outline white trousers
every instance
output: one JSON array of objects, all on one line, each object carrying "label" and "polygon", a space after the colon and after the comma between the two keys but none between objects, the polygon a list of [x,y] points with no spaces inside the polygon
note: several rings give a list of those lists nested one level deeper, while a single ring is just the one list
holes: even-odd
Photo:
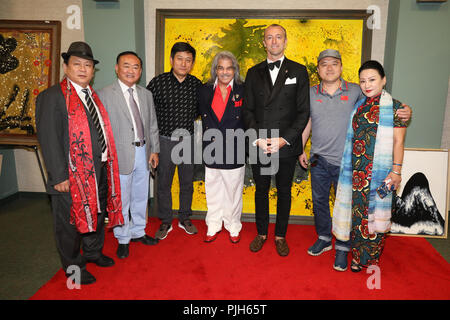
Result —
[{"label": "white trousers", "polygon": [[205,221],[208,228],[207,235],[211,236],[222,229],[222,222],[225,229],[229,231],[231,236],[237,236],[242,229],[241,216],[243,203],[242,198],[245,170],[245,166],[234,169],[217,169],[205,167],[205,183],[206,201],[208,210],[206,216]]}]

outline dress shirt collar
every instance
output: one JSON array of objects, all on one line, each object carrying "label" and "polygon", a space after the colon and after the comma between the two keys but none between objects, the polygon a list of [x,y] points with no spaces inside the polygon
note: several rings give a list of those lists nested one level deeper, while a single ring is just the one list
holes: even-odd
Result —
[{"label": "dress shirt collar", "polygon": [[83,97],[84,99],[85,95],[82,91],[82,90],[87,88],[89,92],[90,95],[92,95],[92,93],[90,89],[89,85],[85,88],[82,87],[71,80],[67,77],[67,78],[73,86],[75,89],[78,95]]},{"label": "dress shirt collar", "polygon": [[129,87],[125,84],[119,79],[117,79],[123,93],[127,92],[129,88],[132,88],[135,93],[136,91],[136,84],[134,84],[130,87]]},{"label": "dress shirt collar", "polygon": [[285,56],[283,55],[281,58],[273,61],[268,58],[267,59],[267,63],[272,63],[279,60],[280,62],[280,68],[284,60]]},{"label": "dress shirt collar", "polygon": [[[231,90],[233,90],[234,80],[235,79],[232,79],[227,86],[227,89],[230,85],[231,86]],[[216,76],[216,79],[214,83],[213,89],[215,89],[217,87],[218,83],[218,79]]]}]

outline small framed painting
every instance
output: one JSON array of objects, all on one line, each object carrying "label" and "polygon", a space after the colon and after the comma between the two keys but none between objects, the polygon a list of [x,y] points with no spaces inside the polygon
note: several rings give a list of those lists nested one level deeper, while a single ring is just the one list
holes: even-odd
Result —
[{"label": "small framed painting", "polygon": [[397,193],[397,197],[395,197],[395,208],[392,214],[392,220],[391,233],[394,234],[441,238],[447,238],[449,201],[449,155],[448,150],[436,149],[413,149],[405,148],[402,175],[402,184]]},{"label": "small framed painting", "polygon": [[35,118],[35,99],[40,92],[59,81],[59,60],[61,36],[61,21],[11,20],[0,20],[0,140],[0,144],[23,145],[24,136],[27,144],[31,143],[37,145]]}]

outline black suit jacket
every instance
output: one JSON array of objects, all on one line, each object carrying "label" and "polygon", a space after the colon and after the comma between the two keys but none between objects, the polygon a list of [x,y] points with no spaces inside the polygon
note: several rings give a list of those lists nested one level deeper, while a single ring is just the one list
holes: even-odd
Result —
[{"label": "black suit jacket", "polygon": [[[219,121],[212,107],[212,103],[214,95],[214,89],[212,84],[206,84],[198,88],[199,112],[201,116],[203,132],[209,129],[216,129],[220,131],[223,139],[223,151],[222,164],[204,164],[207,166],[212,168],[227,169],[232,169],[240,167],[244,165],[245,157],[245,144],[243,143],[244,131],[244,126],[241,113],[244,90],[244,86],[241,84],[234,83],[223,115],[221,121]],[[242,129],[242,135],[236,133],[237,137],[239,135],[240,139],[237,138],[226,140],[226,129]],[[226,161],[226,156],[227,144],[229,149],[233,147],[234,153],[233,161],[231,163]],[[203,141],[203,149],[213,142],[211,139],[207,141]],[[238,154],[244,160],[240,164]]]},{"label": "black suit jacket", "polygon": [[[47,190],[48,194],[61,194],[54,189],[54,185],[61,183],[69,178],[68,167],[69,139],[68,134],[68,114],[65,99],[59,83],[40,93],[36,100],[36,109],[35,114],[36,120],[37,136],[41,149],[48,175]],[[85,106],[85,109],[89,124],[92,146],[92,150],[97,181],[100,181],[101,157],[101,150],[98,140],[98,133]],[[77,94],[75,90],[72,94]]]},{"label": "black suit jacket", "polygon": [[273,86],[271,80],[267,62],[266,60],[249,69],[245,81],[245,90],[243,108],[243,118],[246,129],[279,129],[279,136],[284,138],[291,145],[286,145],[279,150],[279,157],[282,158],[292,156],[296,156],[303,153],[301,135],[308,121],[310,113],[309,80],[308,74],[305,66],[288,59],[285,57],[279,71],[275,84]]}]

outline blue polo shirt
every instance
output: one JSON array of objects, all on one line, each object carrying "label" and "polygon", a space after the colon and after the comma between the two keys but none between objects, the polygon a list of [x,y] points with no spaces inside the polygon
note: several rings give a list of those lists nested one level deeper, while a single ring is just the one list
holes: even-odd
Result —
[{"label": "blue polo shirt", "polygon": [[331,96],[324,90],[321,83],[310,88],[310,115],[312,123],[311,140],[311,155],[316,154],[322,156],[331,164],[336,166],[340,166],[345,142],[346,134],[351,114],[356,102],[364,97],[360,89],[359,85],[345,81],[341,78],[341,84],[338,90]]}]

